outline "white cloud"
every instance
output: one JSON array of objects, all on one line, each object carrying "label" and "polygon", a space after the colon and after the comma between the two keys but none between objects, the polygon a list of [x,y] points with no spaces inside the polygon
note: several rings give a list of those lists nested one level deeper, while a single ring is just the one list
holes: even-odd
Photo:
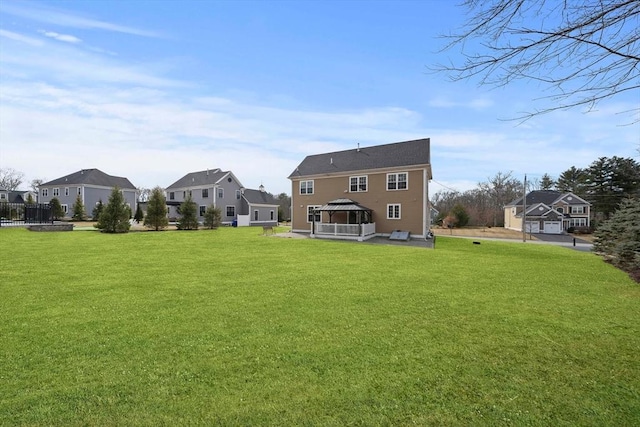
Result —
[{"label": "white cloud", "polygon": [[38,47],[43,45],[44,43],[40,40],[13,32],[5,30],[0,29],[0,37],[19,42],[20,43]]},{"label": "white cloud", "polygon": [[69,43],[80,43],[83,41],[82,40],[74,36],[70,35],[61,34],[54,32],[41,30],[40,33],[47,37],[61,41]]},{"label": "white cloud", "polygon": [[85,17],[60,9],[51,8],[31,2],[16,2],[4,1],[1,12],[22,18],[39,22],[61,26],[82,29],[101,30],[128,34],[146,37],[160,37],[159,33],[152,31],[129,27]]}]

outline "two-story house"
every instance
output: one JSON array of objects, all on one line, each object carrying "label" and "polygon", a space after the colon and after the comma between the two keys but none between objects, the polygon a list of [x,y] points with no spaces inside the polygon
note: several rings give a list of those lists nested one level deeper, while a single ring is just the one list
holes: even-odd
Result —
[{"label": "two-story house", "polygon": [[[505,228],[521,231],[523,223],[523,217],[525,217],[526,233],[560,234],[572,227],[590,227],[590,214],[591,204],[572,193],[563,193],[553,190],[538,190],[527,193],[525,199],[521,197],[506,205],[504,209]],[[523,208],[527,211],[523,216]]]},{"label": "two-story house", "polygon": [[431,226],[428,185],[433,176],[430,161],[430,138],[415,140],[353,149],[307,156],[288,177],[292,183],[292,231],[309,233],[313,237],[365,240],[376,235],[389,236],[395,231],[407,232],[412,237],[426,237]]},{"label": "two-story house", "polygon": [[68,175],[47,182],[39,185],[39,202],[48,204],[54,198],[58,198],[67,218],[72,215],[72,208],[79,195],[83,203],[86,217],[91,217],[94,208],[100,202],[106,204],[114,188],[118,187],[122,193],[126,203],[135,214],[137,199],[137,188],[126,178],[109,175],[97,169],[83,169]]},{"label": "two-story house", "polygon": [[188,173],[165,189],[165,195],[167,203],[169,219],[174,221],[179,217],[178,208],[190,195],[192,200],[198,207],[198,221],[203,221],[207,207],[213,205],[221,210],[223,224],[229,225],[235,222],[239,225],[273,225],[277,224],[278,205],[271,195],[265,192],[263,186],[258,190],[246,189],[231,171],[223,171],[218,168],[209,170]]}]

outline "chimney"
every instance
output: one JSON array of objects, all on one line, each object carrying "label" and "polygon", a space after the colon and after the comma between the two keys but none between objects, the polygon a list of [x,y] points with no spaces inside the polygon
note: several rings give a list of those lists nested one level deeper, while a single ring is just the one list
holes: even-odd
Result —
[{"label": "chimney", "polygon": [[259,187],[259,191],[262,192],[266,191],[265,190],[265,187],[261,184]]},{"label": "chimney", "polygon": [[360,145],[358,141],[357,146],[357,152],[360,152]]}]

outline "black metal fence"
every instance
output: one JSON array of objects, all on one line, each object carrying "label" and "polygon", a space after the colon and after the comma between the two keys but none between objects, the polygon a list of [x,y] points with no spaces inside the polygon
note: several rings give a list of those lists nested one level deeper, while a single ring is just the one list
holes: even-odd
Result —
[{"label": "black metal fence", "polygon": [[53,218],[51,206],[47,204],[30,204],[14,203],[0,202],[0,226],[10,226],[30,224],[42,224],[53,223]]}]

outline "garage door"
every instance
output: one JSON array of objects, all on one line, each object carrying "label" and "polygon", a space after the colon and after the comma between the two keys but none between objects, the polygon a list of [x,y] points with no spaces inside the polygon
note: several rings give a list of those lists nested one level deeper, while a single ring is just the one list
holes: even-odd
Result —
[{"label": "garage door", "polygon": [[562,230],[561,222],[557,221],[545,221],[544,224],[544,233],[549,234],[561,234]]},{"label": "garage door", "polygon": [[526,232],[529,233],[538,233],[540,232],[539,227],[540,226],[539,222],[535,221],[527,221],[526,224]]}]

